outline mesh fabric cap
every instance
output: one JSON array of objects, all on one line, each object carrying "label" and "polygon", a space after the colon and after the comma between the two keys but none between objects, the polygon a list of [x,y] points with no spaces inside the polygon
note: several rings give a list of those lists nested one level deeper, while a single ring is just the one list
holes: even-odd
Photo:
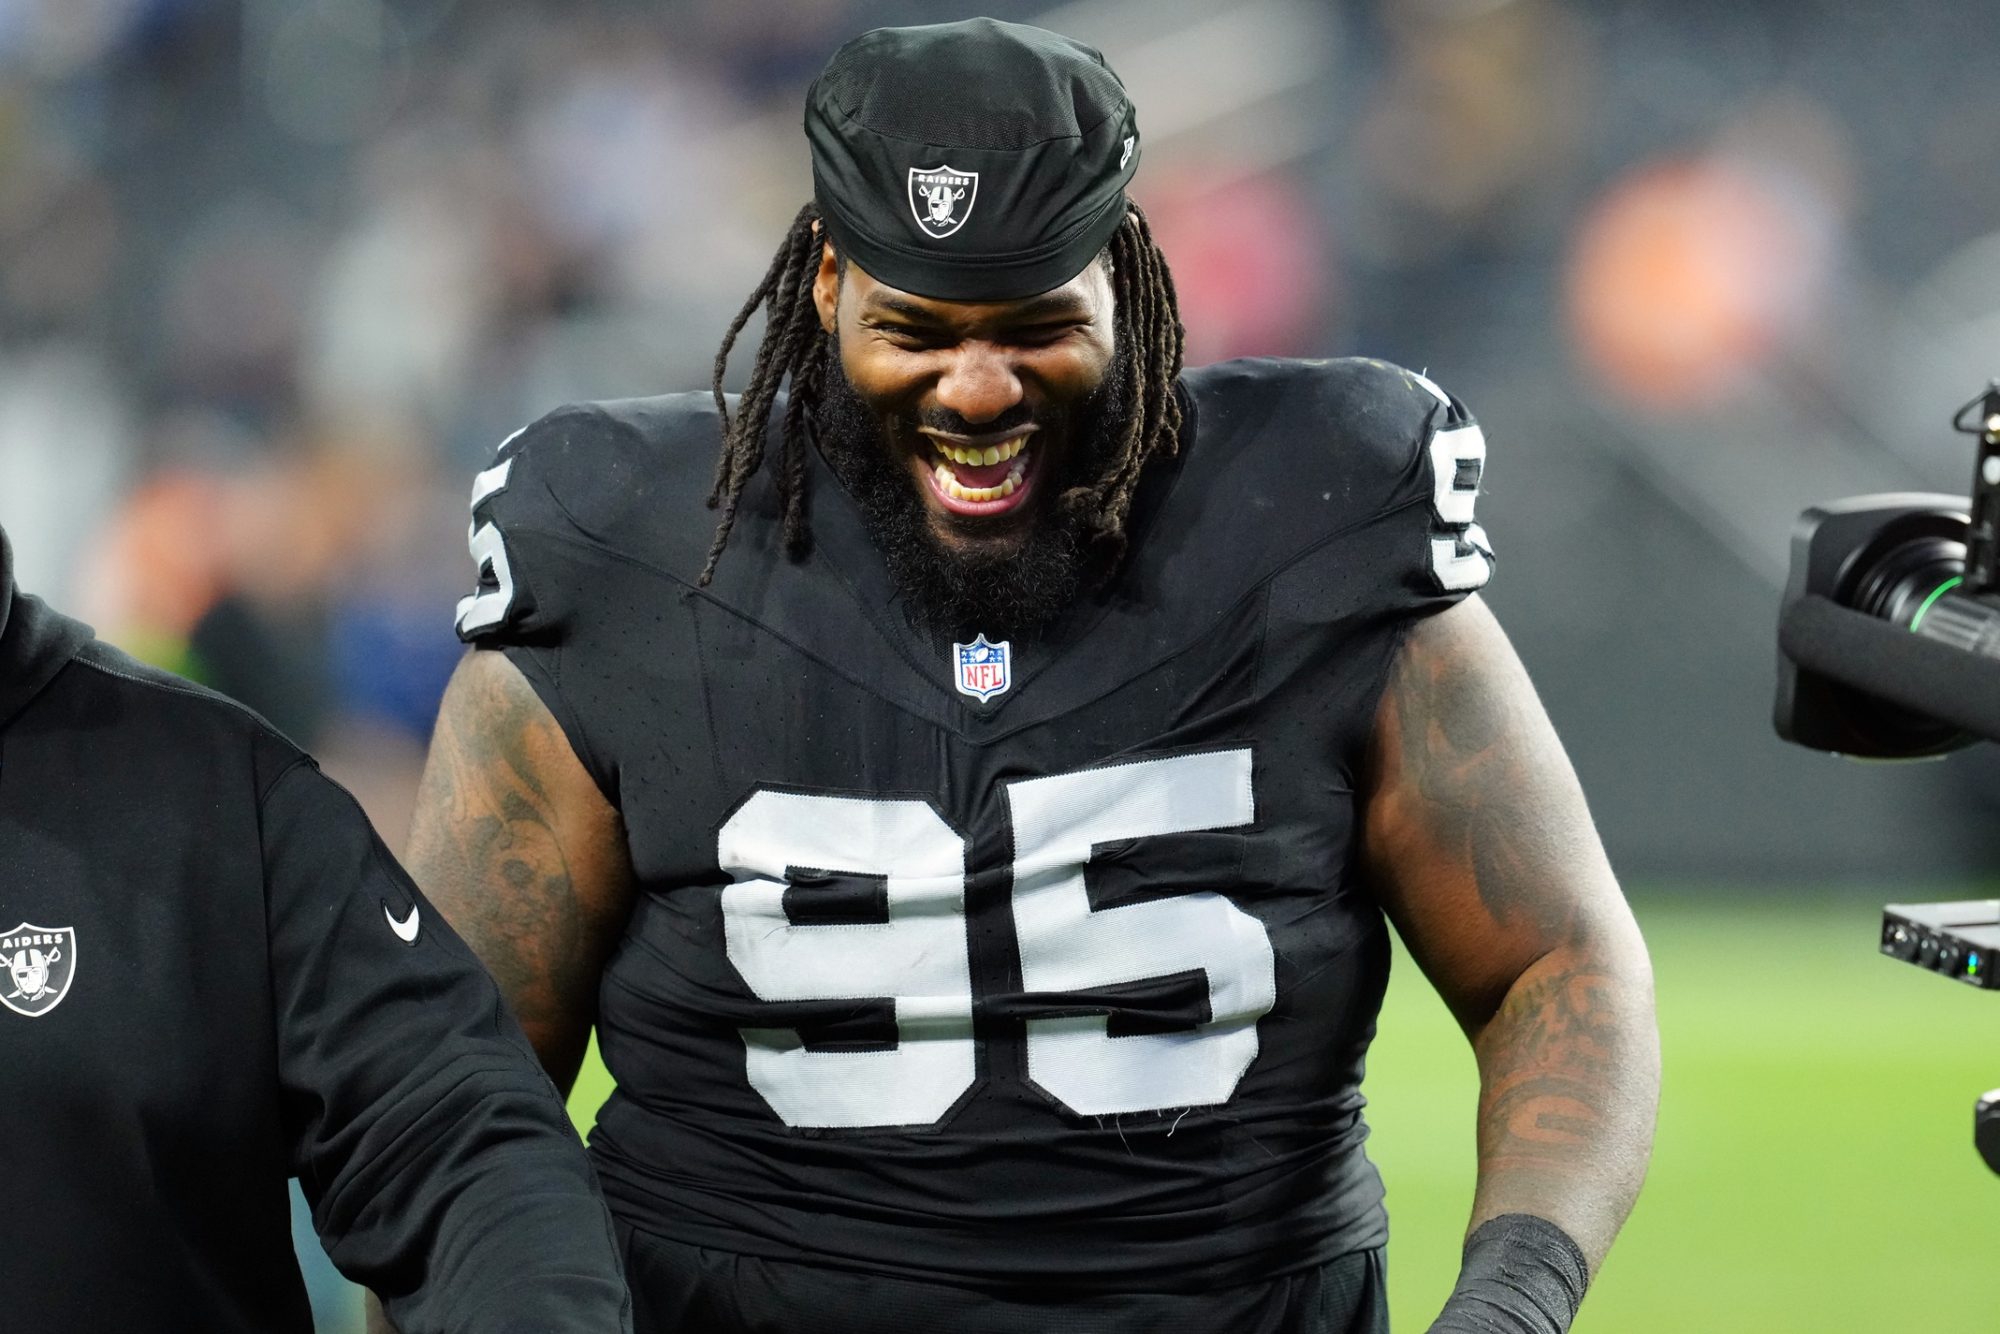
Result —
[{"label": "mesh fabric cap", "polygon": [[1094,49],[1044,30],[985,18],[957,23],[872,31],[840,48],[808,92],[805,119],[820,213],[835,248],[881,281],[919,295],[952,300],[1001,300],[1028,296],[1061,285],[1087,266],[1125,217],[1124,190],[1140,159],[1135,115],[1122,85]]}]

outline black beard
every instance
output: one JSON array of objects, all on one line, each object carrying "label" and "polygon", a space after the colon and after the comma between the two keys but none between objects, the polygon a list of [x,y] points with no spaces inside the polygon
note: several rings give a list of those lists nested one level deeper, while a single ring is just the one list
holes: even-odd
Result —
[{"label": "black beard", "polygon": [[[884,557],[914,625],[924,633],[966,639],[983,632],[991,640],[1031,638],[1075,601],[1090,564],[1086,516],[1068,512],[1058,503],[1064,492],[1102,476],[1115,442],[1123,437],[1125,388],[1130,372],[1129,357],[1121,338],[1109,371],[1096,389],[1061,415],[1065,420],[1037,424],[1060,427],[1064,441],[1024,538],[1006,551],[961,550],[945,544],[933,532],[928,512],[904,459],[886,442],[884,422],[852,386],[830,341],[821,347],[824,364],[814,422],[820,452],[860,509],[866,530]],[[898,420],[886,425],[907,437],[915,435],[916,420]],[[926,421],[945,430],[969,430],[964,424]]]}]

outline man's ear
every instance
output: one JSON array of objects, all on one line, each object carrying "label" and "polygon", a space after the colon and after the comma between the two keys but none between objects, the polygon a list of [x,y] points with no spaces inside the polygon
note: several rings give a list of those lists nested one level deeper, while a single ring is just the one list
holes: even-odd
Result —
[{"label": "man's ear", "polygon": [[813,298],[823,330],[829,334],[835,334],[839,284],[838,260],[831,243],[823,243],[819,268],[813,283]]}]

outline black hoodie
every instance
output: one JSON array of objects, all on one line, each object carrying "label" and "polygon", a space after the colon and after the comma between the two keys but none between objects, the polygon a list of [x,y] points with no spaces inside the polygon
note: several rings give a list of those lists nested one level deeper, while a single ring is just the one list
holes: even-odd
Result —
[{"label": "black hoodie", "polygon": [[131,660],[13,585],[10,550],[0,532],[0,1191],[0,1282],[11,1327],[38,1330],[309,1334],[313,1325],[289,1240],[286,1177],[300,1177],[322,1239],[342,1272],[381,1293],[401,1333],[630,1330],[629,1311],[607,1215],[559,1100],[479,963],[398,868],[351,798],[262,720],[227,699]]}]

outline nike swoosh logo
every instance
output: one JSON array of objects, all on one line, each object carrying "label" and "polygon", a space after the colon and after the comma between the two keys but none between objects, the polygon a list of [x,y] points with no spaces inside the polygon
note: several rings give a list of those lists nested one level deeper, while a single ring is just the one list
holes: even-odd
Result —
[{"label": "nike swoosh logo", "polygon": [[406,943],[415,943],[419,930],[419,907],[413,905],[406,919],[400,921],[391,913],[385,902],[383,906],[386,920],[395,935]]}]

